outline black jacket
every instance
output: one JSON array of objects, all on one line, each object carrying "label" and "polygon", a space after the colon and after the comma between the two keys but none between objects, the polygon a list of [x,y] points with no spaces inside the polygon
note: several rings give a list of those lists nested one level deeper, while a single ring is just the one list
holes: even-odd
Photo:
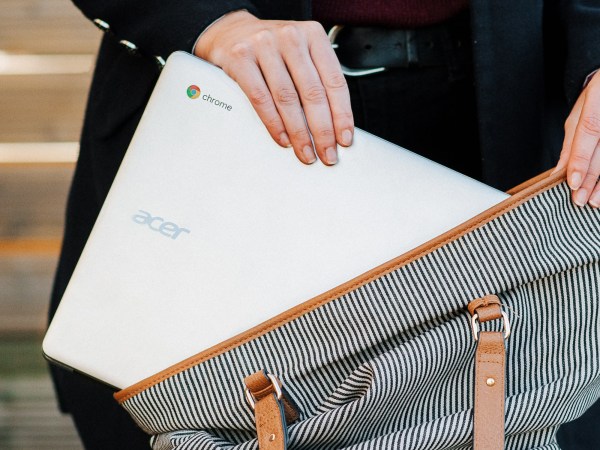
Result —
[{"label": "black jacket", "polygon": [[[471,6],[475,73],[484,181],[501,189],[507,189],[555,164],[560,150],[563,123],[569,108],[576,99],[586,76],[600,66],[600,2],[589,0],[555,1],[529,0],[471,0]],[[109,24],[110,30],[103,38],[91,87],[81,139],[81,150],[69,198],[64,243],[52,297],[51,316],[60,299],[131,138],[159,73],[154,56],[166,57],[175,50],[190,51],[201,30],[229,10],[246,9],[261,18],[294,19],[310,19],[310,0],[221,0],[217,1],[181,0],[170,2],[155,0],[74,0],[76,4],[90,20],[101,19]],[[119,42],[126,39],[138,46],[141,55],[131,56]],[[67,401],[72,394],[65,390],[60,397]],[[59,387],[61,375],[57,373]]]},{"label": "black jacket", "polygon": [[[504,0],[500,2],[484,0],[471,0],[476,84],[484,182],[502,189],[507,189],[549,167],[556,162],[560,148],[562,124],[570,106],[575,102],[586,75],[600,66],[600,2],[587,0],[555,1],[529,0]],[[94,122],[94,129],[88,127],[83,131],[106,139],[111,137],[135,111],[144,105],[158,74],[150,58],[156,55],[166,58],[174,50],[190,51],[201,30],[226,12],[237,9],[246,9],[262,18],[310,19],[310,1],[230,0],[214,2],[196,0],[192,1],[164,2],[155,0],[102,1],[74,0],[89,19],[99,18],[110,24],[111,34],[105,37],[100,53],[86,119]],[[136,44],[145,57],[132,57],[115,43],[123,38]],[[101,197],[114,174],[114,170],[98,172],[104,186]],[[120,142],[114,145],[122,153],[125,146]]]}]

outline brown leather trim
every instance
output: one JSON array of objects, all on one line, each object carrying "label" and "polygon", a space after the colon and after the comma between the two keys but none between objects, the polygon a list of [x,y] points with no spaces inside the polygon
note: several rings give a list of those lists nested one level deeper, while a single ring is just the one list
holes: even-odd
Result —
[{"label": "brown leather trim", "polygon": [[551,176],[555,168],[552,168],[512,188],[505,192],[510,195],[513,195],[539,182],[540,181],[545,179]]},{"label": "brown leather trim", "polygon": [[[235,348],[261,336],[291,321],[380,277],[414,261],[494,219],[517,207],[534,196],[559,184],[565,180],[566,174],[566,168],[555,174],[548,176],[551,171],[544,172],[531,180],[518,186],[525,186],[509,198],[449,231],[430,241],[335,288],[286,311],[255,327],[206,350],[114,394],[115,399],[121,404],[146,389],[174,375]],[[535,179],[535,183],[530,182]]]}]

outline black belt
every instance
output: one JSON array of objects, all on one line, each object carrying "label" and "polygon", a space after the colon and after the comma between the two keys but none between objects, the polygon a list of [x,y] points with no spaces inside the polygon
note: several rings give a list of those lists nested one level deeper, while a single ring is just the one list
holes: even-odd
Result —
[{"label": "black belt", "polygon": [[453,20],[440,25],[413,29],[395,29],[379,27],[334,26],[329,33],[330,39],[346,75],[354,76],[377,72],[392,68],[429,67],[440,66],[448,64],[448,52],[470,51],[470,35],[468,21],[462,20]]}]

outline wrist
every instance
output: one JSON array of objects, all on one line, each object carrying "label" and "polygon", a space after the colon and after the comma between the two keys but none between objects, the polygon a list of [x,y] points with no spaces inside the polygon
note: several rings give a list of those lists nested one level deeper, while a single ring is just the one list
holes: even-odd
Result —
[{"label": "wrist", "polygon": [[209,57],[216,38],[220,33],[229,28],[234,27],[245,21],[252,20],[258,20],[257,18],[246,10],[236,10],[228,13],[222,16],[206,28],[200,35],[197,40],[193,50],[194,55],[209,61]]}]

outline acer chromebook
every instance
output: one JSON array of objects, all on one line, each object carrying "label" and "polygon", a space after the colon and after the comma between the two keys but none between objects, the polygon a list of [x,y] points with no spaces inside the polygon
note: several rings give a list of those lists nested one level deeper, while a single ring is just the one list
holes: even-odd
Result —
[{"label": "acer chromebook", "polygon": [[43,352],[51,360],[117,388],[126,387],[255,326],[288,309],[337,286],[437,236],[505,199],[507,195],[358,129],[352,147],[340,150],[338,165],[328,167],[319,162],[307,167],[297,160],[291,149],[284,149],[275,144],[239,86],[216,67],[181,51],[169,57],[44,341]]}]

